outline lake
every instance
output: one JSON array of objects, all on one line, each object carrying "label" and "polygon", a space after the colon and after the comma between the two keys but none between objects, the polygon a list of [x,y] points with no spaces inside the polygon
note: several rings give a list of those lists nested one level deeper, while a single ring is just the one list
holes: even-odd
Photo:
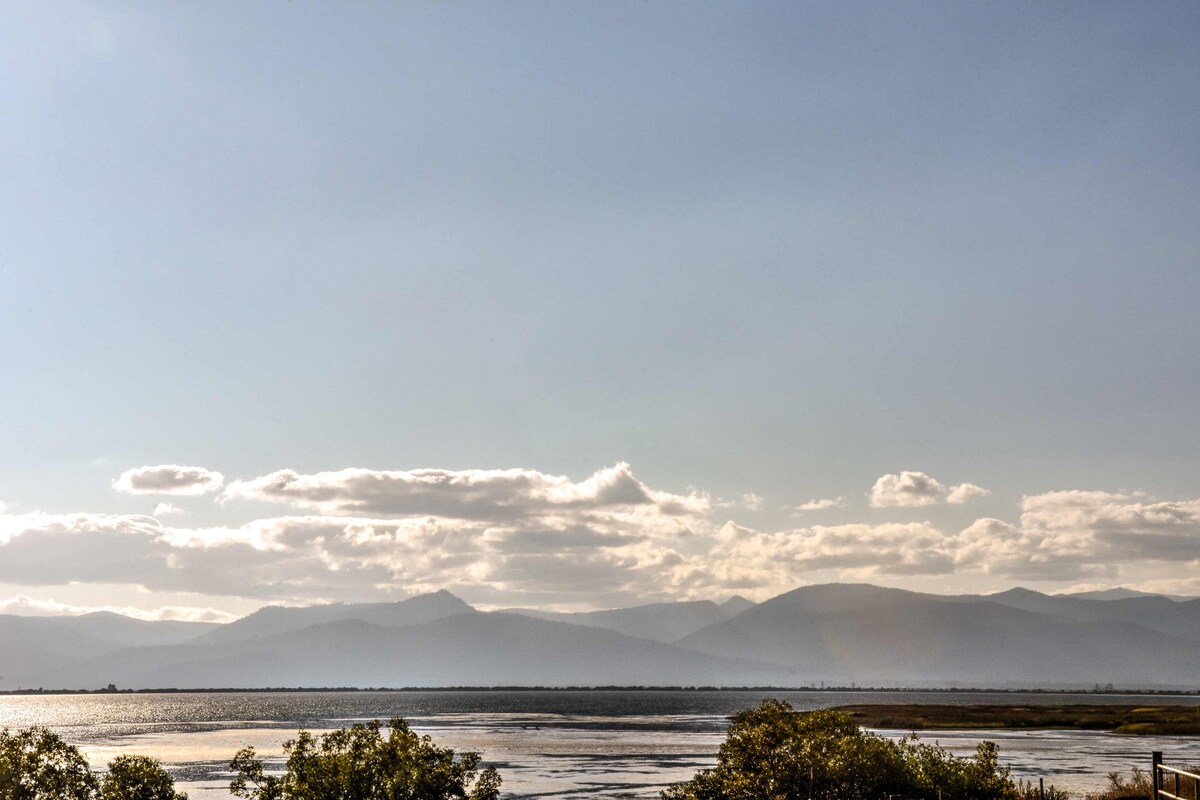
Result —
[{"label": "lake", "polygon": [[[653,798],[665,784],[689,778],[696,770],[712,765],[732,713],[757,704],[763,697],[778,697],[803,710],[862,703],[1045,704],[1091,703],[1200,705],[1198,696],[1071,695],[1040,693],[769,691],[477,691],[281,692],[0,696],[0,726],[46,725],[81,747],[96,768],[116,755],[138,753],[160,758],[193,800],[226,800],[229,760],[237,749],[248,744],[278,763],[283,742],[302,727],[319,732],[363,720],[405,717],[418,732],[431,735],[438,744],[478,751],[502,773],[506,798]],[[941,731],[921,736],[965,756],[985,739],[998,742],[1003,762],[1011,766],[1016,777],[1039,779],[1079,794],[1103,786],[1105,773],[1148,766],[1151,750],[1163,750],[1169,762],[1200,763],[1200,737],[1133,737],[1106,733],[1065,731]],[[908,731],[884,731],[886,735],[902,736]]]}]

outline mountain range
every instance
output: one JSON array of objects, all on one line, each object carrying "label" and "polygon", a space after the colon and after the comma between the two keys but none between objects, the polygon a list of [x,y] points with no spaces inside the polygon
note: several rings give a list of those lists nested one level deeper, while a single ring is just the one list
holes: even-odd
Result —
[{"label": "mountain range", "polygon": [[990,687],[1088,688],[1109,683],[1128,688],[1196,688],[1200,683],[1200,600],[1148,595],[1050,595],[1019,588],[992,595],[933,595],[861,584],[805,586],[756,604],[738,596],[722,604],[705,601],[654,604],[605,611],[566,613],[521,609],[481,612],[446,590],[389,603],[319,605],[300,608],[266,607],[228,624],[136,620],[105,612],[68,618],[0,615],[0,688],[157,688],[354,686],[358,687],[675,685]]}]

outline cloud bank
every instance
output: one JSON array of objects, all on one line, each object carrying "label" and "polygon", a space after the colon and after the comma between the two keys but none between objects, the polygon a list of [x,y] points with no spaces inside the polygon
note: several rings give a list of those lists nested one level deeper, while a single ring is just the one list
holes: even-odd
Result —
[{"label": "cloud bank", "polygon": [[622,508],[648,509],[669,517],[707,512],[709,504],[706,496],[693,494],[684,496],[651,490],[634,476],[628,463],[622,463],[600,471],[580,482],[527,469],[454,471],[431,469],[408,471],[383,471],[353,469],[304,475],[286,469],[252,480],[232,482],[225,491],[225,497],[285,503],[327,514],[373,514],[434,515],[459,519],[524,519],[552,513],[572,513]]},{"label": "cloud bank", "polygon": [[[283,506],[279,515],[208,527],[167,523],[168,515],[0,513],[0,585],[50,587],[71,583],[132,585],[149,592],[188,593],[276,602],[392,599],[446,587],[481,605],[608,607],[661,600],[719,598],[734,592],[763,597],[815,580],[873,580],[891,582],[956,575],[989,575],[1019,581],[1114,581],[1132,569],[1167,564],[1184,575],[1200,566],[1200,500],[1154,501],[1143,495],[1092,491],[1057,491],[1023,497],[1016,521],[982,517],[965,527],[949,528],[929,520],[815,525],[779,530],[758,530],[722,520],[723,509],[698,492],[676,493],[647,486],[622,462],[579,481],[526,469],[377,471],[356,469],[306,474],[285,470],[230,483],[221,499],[251,499]],[[983,490],[968,483],[948,488],[921,472],[881,477],[874,491],[892,507],[928,507],[978,496]],[[838,507],[840,497],[803,503],[810,511]],[[179,477],[139,484],[173,488],[191,482]],[[238,503],[223,503],[222,513],[236,514]]]}]

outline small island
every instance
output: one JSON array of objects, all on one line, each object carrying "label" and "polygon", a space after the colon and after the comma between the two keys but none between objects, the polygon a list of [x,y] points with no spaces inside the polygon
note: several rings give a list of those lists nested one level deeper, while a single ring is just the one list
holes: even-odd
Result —
[{"label": "small island", "polygon": [[855,705],[841,706],[836,709],[851,714],[855,722],[867,728],[908,730],[967,729],[1058,729],[1100,731],[1139,735],[1200,735],[1200,707],[1176,705],[986,705],[898,704],[894,705]]}]

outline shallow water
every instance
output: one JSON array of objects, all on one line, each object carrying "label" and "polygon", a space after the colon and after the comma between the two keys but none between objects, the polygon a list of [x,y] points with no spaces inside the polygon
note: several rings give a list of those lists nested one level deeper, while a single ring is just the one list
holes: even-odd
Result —
[{"label": "shallow water", "polygon": [[[595,691],[414,691],[96,695],[0,697],[0,726],[47,725],[81,747],[97,768],[121,753],[141,753],[161,758],[193,800],[228,800],[228,761],[239,747],[252,744],[262,755],[278,760],[284,742],[301,726],[318,732],[362,720],[404,716],[416,730],[447,746],[478,751],[503,774],[505,797],[574,798],[650,798],[671,781],[685,780],[698,769],[712,765],[731,713],[754,705],[765,696],[784,698],[799,709],[866,703],[1159,703],[1200,704],[1200,697],[916,692]],[[921,737],[967,755],[984,739],[995,741],[1016,776],[1046,782],[1078,793],[1101,787],[1106,773],[1148,766],[1151,750],[1164,750],[1169,762],[1200,762],[1200,737],[1131,737],[1105,733],[1062,731],[939,731]],[[897,737],[908,731],[884,731]]]}]

